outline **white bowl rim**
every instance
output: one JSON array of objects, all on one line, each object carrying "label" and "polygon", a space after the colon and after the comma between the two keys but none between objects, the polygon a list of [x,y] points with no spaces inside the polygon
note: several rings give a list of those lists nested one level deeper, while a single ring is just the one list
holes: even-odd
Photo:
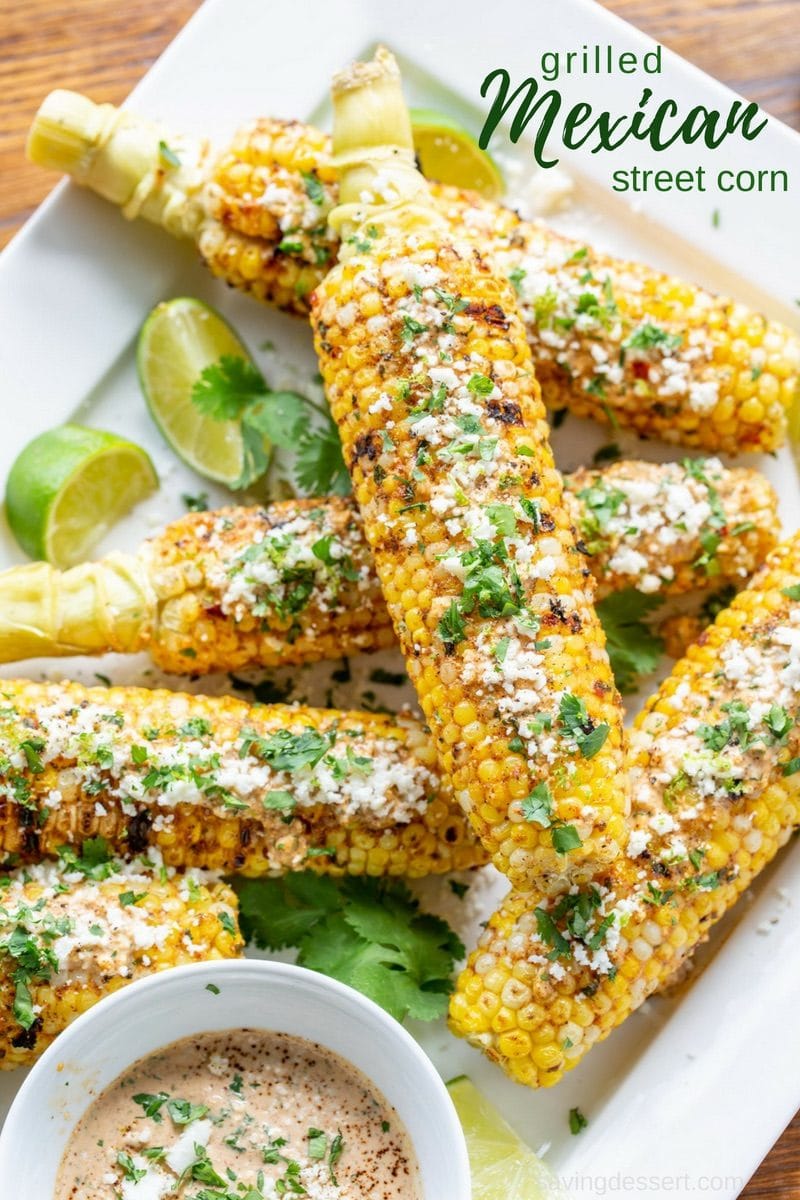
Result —
[{"label": "white bowl rim", "polygon": [[[178,985],[186,976],[194,980],[204,973],[212,976],[215,983],[223,975],[268,975],[295,980],[300,987],[313,983],[315,990],[328,990],[346,1004],[383,1024],[398,1043],[398,1047],[425,1077],[440,1105],[440,1116],[446,1127],[450,1144],[447,1148],[454,1182],[465,1199],[471,1195],[470,1169],[463,1130],[444,1082],[428,1056],[403,1025],[372,1000],[355,989],[328,976],[293,964],[267,960],[243,959],[215,960],[186,964],[147,976],[123,987],[102,999],[75,1019],[48,1047],[34,1065],[16,1095],[0,1132],[0,1180],[10,1178],[8,1172],[18,1157],[20,1147],[36,1126],[40,1114],[36,1102],[40,1081],[54,1062],[68,1058],[71,1041],[97,1018],[99,1009],[103,1017],[112,1009],[140,1003],[140,997],[165,986]],[[315,1032],[312,1039],[348,1061],[345,1055],[327,1045],[325,1037]],[[220,1029],[229,1028],[222,1019]],[[268,1028],[254,1024],[251,1028]]]}]

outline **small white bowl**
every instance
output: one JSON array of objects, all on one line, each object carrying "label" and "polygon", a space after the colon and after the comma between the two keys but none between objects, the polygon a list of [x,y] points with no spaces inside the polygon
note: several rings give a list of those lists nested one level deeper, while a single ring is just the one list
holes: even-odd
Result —
[{"label": "small white bowl", "polygon": [[319,974],[287,964],[252,960],[205,963],[176,968],[140,981],[118,991],[76,1020],[43,1055],[20,1089],[0,1135],[0,1187],[18,1200],[49,1200],[53,1195],[57,1170],[71,1131],[92,1100],[135,1060],[181,1038],[201,1033],[236,1028],[275,1030],[319,1042],[360,1069],[396,1109],[411,1138],[419,1164],[425,1200],[469,1200],[471,1190],[467,1154],[460,1124],[444,1085],[428,1058],[405,1030],[381,1008],[352,989]]}]

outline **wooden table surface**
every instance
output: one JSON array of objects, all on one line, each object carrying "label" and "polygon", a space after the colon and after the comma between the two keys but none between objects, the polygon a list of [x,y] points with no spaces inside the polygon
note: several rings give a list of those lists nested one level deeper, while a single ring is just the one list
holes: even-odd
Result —
[{"label": "wooden table surface", "polygon": [[[62,86],[88,92],[95,100],[120,102],[198,6],[198,0],[127,0],[124,5],[101,0],[0,0],[0,248],[5,244],[43,198],[56,179],[25,163],[23,147],[28,124],[41,98],[51,87]],[[794,127],[800,130],[800,0],[617,0],[606,0],[606,6]],[[745,1200],[789,1200],[800,1195],[800,1112],[779,1140],[743,1193]],[[797,1064],[778,1063],[776,1069],[796,1069]],[[747,1086],[745,1080],[735,1080],[737,1087]]]}]

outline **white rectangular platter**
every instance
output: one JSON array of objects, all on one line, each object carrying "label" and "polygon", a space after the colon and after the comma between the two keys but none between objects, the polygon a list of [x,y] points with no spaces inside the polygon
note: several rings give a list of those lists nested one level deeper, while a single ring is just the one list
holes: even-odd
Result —
[{"label": "white rectangular platter", "polygon": [[[532,1094],[515,1085],[440,1025],[413,1028],[445,1077],[468,1072],[535,1149],[547,1146],[547,1158],[576,1198],[606,1195],[735,1197],[800,1103],[800,1023],[797,1019],[800,937],[794,915],[800,903],[800,847],[789,848],[712,940],[710,963],[688,991],[671,999],[654,999],[552,1090]],[[127,435],[152,451],[163,488],[114,531],[113,548],[131,549],[154,527],[182,513],[181,493],[207,490],[213,502],[224,497],[178,464],[149,421],[136,381],[133,352],[139,325],[154,303],[174,295],[196,295],[219,307],[254,349],[269,338],[278,352],[256,354],[269,382],[313,392],[316,366],[306,324],[258,306],[209,279],[186,246],[151,228],[127,224],[117,212],[89,194],[63,186],[46,202],[0,260],[0,373],[4,418],[0,478],[29,437],[72,417]],[[536,71],[540,53],[597,44],[643,52],[653,44],[590,0],[468,0],[457,6],[420,0],[208,0],[131,97],[131,107],[176,129],[208,135],[220,146],[245,118],[260,114],[327,120],[326,90],[332,72],[383,40],[401,59],[411,102],[445,109],[477,129],[485,108],[478,89],[488,71],[502,64],[517,82]],[[635,209],[608,188],[611,170],[632,165],[682,167],[712,160],[715,170],[765,167],[800,172],[800,137],[773,120],[755,144],[727,142],[712,155],[694,145],[659,157],[637,145],[608,156],[576,152],[561,158],[572,184],[567,204],[551,220],[559,229],[735,295],[794,325],[800,324],[800,231],[794,194],[657,194],[645,196]],[[666,51],[663,74],[651,85],[686,109],[700,103],[727,110],[732,93]],[[471,938],[504,888],[487,870],[463,903],[434,881],[423,885],[424,896]],[[584,98],[617,113],[630,111],[641,88],[624,76],[569,76],[558,82],[568,105]],[[96,671],[122,682],[160,682],[143,661],[105,660],[30,664],[25,674],[93,680]],[[761,465],[779,490],[786,532],[800,525],[800,482],[786,450]],[[608,435],[571,417],[555,438],[559,464],[566,469],[586,460]],[[522,204],[533,202],[531,149],[522,143],[499,154]],[[335,692],[336,704],[357,706],[374,660],[353,663],[353,681]],[[330,676],[321,668],[296,673],[295,694],[322,701]],[[651,458],[670,458],[667,448],[623,438],[625,452]],[[0,1119],[23,1076],[18,1073],[0,1077]],[[0,528],[0,568],[21,559],[8,533]],[[571,1137],[566,1116],[575,1105],[589,1118],[588,1130]],[[223,689],[225,678],[195,684],[195,690]]]}]

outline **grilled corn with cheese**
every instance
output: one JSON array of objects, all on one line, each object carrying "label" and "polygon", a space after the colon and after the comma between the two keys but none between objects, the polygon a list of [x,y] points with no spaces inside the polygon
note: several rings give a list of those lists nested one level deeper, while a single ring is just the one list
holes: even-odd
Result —
[{"label": "grilled corn with cheese", "polygon": [[[19,661],[25,657],[147,650],[161,669],[176,674],[198,674],[310,662],[382,649],[394,643],[394,636],[355,502],[334,497],[319,501],[286,501],[264,508],[233,508],[185,515],[148,541],[135,557],[118,555],[62,573],[44,564],[25,565],[0,573],[0,661]],[[668,595],[732,584],[741,586],[778,540],[777,499],[767,480],[754,470],[722,468],[714,459],[686,464],[654,464],[630,461],[566,476],[567,497],[575,500],[573,518],[587,566],[596,580],[598,598],[627,587]]]},{"label": "grilled corn with cheese", "polygon": [[493,917],[460,978],[451,1005],[451,1027],[502,1065],[516,1079],[531,1086],[550,1086],[673,975],[800,824],[800,532],[773,552],[765,568],[690,649],[636,719],[629,752],[633,805],[626,854],[588,884],[551,898],[512,893]]},{"label": "grilled corn with cheese", "polygon": [[380,50],[372,64],[358,64],[334,84],[335,148],[349,164],[341,178],[341,206],[331,217],[344,225],[349,253],[313,294],[312,321],[320,366],[387,606],[436,746],[442,773],[498,867],[519,886],[557,888],[566,880],[580,880],[617,855],[625,828],[626,792],[622,770],[622,715],[589,585],[550,449],[543,406],[512,290],[465,243],[453,244],[413,163],[410,129],[393,58]]},{"label": "grilled corn with cheese", "polygon": [[[473,194],[434,184],[433,193],[454,234],[494,257],[494,269],[513,281],[546,403],[678,444],[731,453],[774,450],[785,439],[787,410],[799,395],[800,339],[791,330],[742,305],[637,263],[615,259]],[[28,155],[36,163],[63,171],[121,207],[127,217],[143,217],[195,242],[214,275],[262,300],[305,315],[312,292],[335,261],[339,243],[328,218],[338,199],[338,172],[327,136],[296,121],[256,120],[236,135],[230,148],[215,159],[205,141],[176,136],[111,105],[97,105],[73,92],[55,91],[44,102],[29,134]]]},{"label": "grilled corn with cheese", "polygon": [[156,848],[169,866],[191,866],[254,875],[309,868],[336,873],[417,876],[472,866],[485,860],[462,814],[438,780],[428,735],[418,723],[384,716],[280,706],[251,706],[230,697],[208,697],[134,688],[86,688],[76,683],[0,682],[0,853],[9,863],[34,862],[91,837],[102,837],[115,853],[129,857]]},{"label": "grilled corn with cheese", "polygon": [[198,878],[133,866],[122,869],[102,857],[94,854],[90,863],[79,858],[58,867],[52,864],[17,872],[0,880],[0,1069],[10,1069],[31,1064],[69,1023],[105,996],[143,976],[178,965],[237,956],[244,948],[236,921],[237,903],[234,892],[223,883],[208,883]]}]

